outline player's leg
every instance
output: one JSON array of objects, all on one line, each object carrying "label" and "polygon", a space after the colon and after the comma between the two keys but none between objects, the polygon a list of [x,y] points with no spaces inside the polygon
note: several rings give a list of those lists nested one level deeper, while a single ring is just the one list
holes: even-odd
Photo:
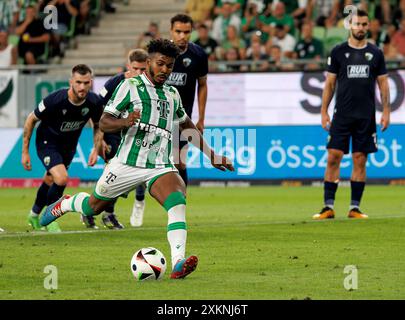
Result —
[{"label": "player's leg", "polygon": [[356,152],[352,154],[353,164],[353,169],[351,179],[351,201],[349,209],[349,218],[367,218],[368,216],[360,211],[359,207],[364,190],[366,182],[366,172],[367,154],[360,152]]},{"label": "player's leg", "polygon": [[187,188],[188,184],[188,177],[186,164],[187,160],[188,145],[187,141],[180,140],[179,145],[179,155],[178,162],[176,162],[176,168],[178,169],[179,173],[179,174],[183,180]]},{"label": "player's leg", "polygon": [[334,118],[330,129],[329,142],[327,146],[328,153],[327,166],[324,178],[324,206],[321,211],[313,216],[313,219],[318,220],[329,219],[333,219],[335,215],[334,208],[335,196],[338,188],[338,184],[340,176],[340,164],[343,156],[349,152],[350,135],[349,124],[345,119]]},{"label": "player's leg", "polygon": [[353,169],[351,179],[351,202],[349,210],[349,218],[368,218],[368,216],[360,211],[360,204],[366,183],[366,166],[368,154],[377,152],[376,123],[375,118],[373,117],[370,119],[365,119],[357,120],[353,128],[353,138],[352,149]]},{"label": "player's leg", "polygon": [[132,212],[130,219],[130,225],[134,227],[138,227],[142,226],[145,207],[145,192],[146,188],[144,184],[140,184],[136,189],[135,201],[134,202]]},{"label": "player's leg", "polygon": [[118,159],[113,158],[106,166],[96,185],[95,189],[92,195],[82,192],[72,196],[67,195],[47,207],[40,221],[41,225],[47,225],[56,219],[68,212],[78,212],[87,217],[97,215],[104,211],[108,204],[113,201],[119,196],[133,190],[140,180],[143,172],[139,173],[139,169],[120,163]]},{"label": "player's leg", "polygon": [[34,204],[28,216],[28,221],[29,225],[31,225],[34,230],[44,230],[39,223],[39,216],[44,207],[47,205],[47,198],[49,189],[53,182],[52,176],[47,171],[43,177],[43,181],[40,187],[38,188]]},{"label": "player's leg", "polygon": [[[105,227],[109,229],[122,229],[125,227],[119,222],[115,212],[115,207],[117,200],[116,198],[115,200],[109,203],[105,210],[102,214],[102,221]],[[107,145],[107,150],[105,155],[106,157],[106,163],[108,163],[115,155],[119,147],[121,139],[121,135],[116,133],[110,134],[105,132],[104,136],[104,140]]]},{"label": "player's leg", "polygon": [[187,235],[186,216],[186,200],[185,195],[186,187],[184,182],[180,176],[175,172],[170,172],[153,179],[149,182],[149,186],[150,194],[165,208],[168,213],[168,220],[167,237],[171,250],[172,272],[171,277],[176,279],[183,278],[195,270],[198,260],[196,256],[185,257]]}]

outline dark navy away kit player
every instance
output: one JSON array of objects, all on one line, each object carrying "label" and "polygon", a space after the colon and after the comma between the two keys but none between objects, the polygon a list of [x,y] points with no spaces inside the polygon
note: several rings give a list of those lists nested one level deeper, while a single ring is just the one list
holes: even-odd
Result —
[{"label": "dark navy away kit player", "polygon": [[[317,220],[335,218],[334,202],[340,175],[340,164],[344,154],[349,154],[349,144],[351,138],[353,168],[351,178],[351,200],[348,217],[361,219],[368,218],[366,214],[361,212],[359,208],[366,181],[366,166],[368,154],[377,152],[377,144],[375,94],[376,81],[380,90],[383,109],[381,119],[381,131],[387,130],[390,122],[390,99],[388,79],[383,52],[377,47],[367,41],[366,37],[369,27],[369,20],[367,12],[358,9],[351,18],[350,25],[350,36],[348,41],[336,46],[328,59],[328,73],[323,94],[321,114],[322,118],[322,128],[329,130],[328,159],[324,182],[324,208],[312,217]],[[328,109],[337,83],[337,90],[336,103],[332,123],[328,114]]]},{"label": "dark navy away kit player", "polygon": [[[57,90],[42,100],[35,110],[28,115],[24,126],[22,156],[22,164],[25,170],[32,170],[29,148],[31,137],[36,123],[40,122],[36,134],[36,148],[38,156],[46,170],[42,183],[38,190],[34,204],[27,220],[34,230],[40,230],[39,215],[44,207],[54,202],[62,196],[68,181],[68,169],[75,154],[79,138],[83,128],[90,119],[93,123],[94,135],[94,143],[101,141],[102,133],[99,129],[98,123],[103,111],[101,100],[97,94],[90,92],[92,85],[92,70],[87,66],[81,64],[73,67],[70,82],[70,88]],[[46,228],[52,232],[59,232],[60,228],[56,223]]]},{"label": "dark navy away kit player", "polygon": [[[100,93],[101,98],[105,107],[116,89],[123,80],[141,75],[146,69],[146,61],[148,57],[148,53],[142,49],[135,49],[128,52],[127,71],[118,74],[109,79],[105,84]],[[111,160],[115,155],[121,142],[121,132],[117,132],[115,133],[104,133],[104,141],[106,142],[107,150],[94,150],[90,156],[88,164],[92,166],[96,164],[98,155],[99,155],[107,162]],[[145,206],[145,185],[139,185],[136,190],[136,194],[131,216],[130,221],[131,226],[136,227],[141,226],[143,221],[143,214]],[[119,223],[115,213],[116,200],[108,204],[102,217],[102,222],[107,228],[114,229],[122,229],[123,225]],[[88,216],[82,215],[82,220],[86,222],[87,227],[91,228],[95,228],[94,216]]]}]

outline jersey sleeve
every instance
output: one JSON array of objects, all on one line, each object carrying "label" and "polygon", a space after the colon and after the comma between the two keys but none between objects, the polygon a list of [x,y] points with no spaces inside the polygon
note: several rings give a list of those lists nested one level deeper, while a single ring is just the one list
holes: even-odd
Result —
[{"label": "jersey sleeve", "polygon": [[336,48],[335,48],[331,51],[330,55],[327,60],[327,70],[329,73],[338,74],[340,67],[339,60],[338,62]]},{"label": "jersey sleeve", "polygon": [[387,73],[386,65],[384,55],[382,51],[380,49],[379,51],[379,59],[377,67],[377,76],[386,75]]},{"label": "jersey sleeve", "polygon": [[35,116],[39,119],[42,120],[48,117],[52,110],[55,103],[53,103],[54,98],[53,95],[50,95],[42,100],[35,109],[34,112]]},{"label": "jersey sleeve", "polygon": [[91,115],[91,118],[94,123],[98,123],[100,119],[103,112],[103,108],[104,104],[102,99],[98,96],[96,96],[95,101],[94,109]]},{"label": "jersey sleeve", "polygon": [[123,76],[118,75],[109,79],[104,85],[104,87],[100,90],[99,95],[101,97],[103,105],[107,105],[108,101],[109,101],[118,85],[125,79]]},{"label": "jersey sleeve", "polygon": [[128,80],[123,80],[120,84],[115,90],[111,98],[105,108],[104,111],[116,117],[119,117],[121,113],[129,108],[130,104],[130,84]]},{"label": "jersey sleeve", "polygon": [[185,122],[187,115],[183,106],[180,94],[178,93],[177,89],[173,88],[174,90],[174,107],[175,111],[174,116],[174,120],[176,120],[180,122],[181,123]]}]

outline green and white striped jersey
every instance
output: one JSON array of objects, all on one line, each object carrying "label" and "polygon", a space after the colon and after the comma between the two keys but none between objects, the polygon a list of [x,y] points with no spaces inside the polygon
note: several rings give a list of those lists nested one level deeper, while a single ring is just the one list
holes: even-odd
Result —
[{"label": "green and white striped jersey", "polygon": [[127,117],[128,113],[132,112],[137,109],[141,111],[141,117],[135,125],[127,129],[123,130],[122,135],[121,143],[115,156],[123,163],[131,166],[143,168],[164,168],[173,166],[172,147],[172,135],[175,121],[184,122],[187,116],[182,105],[181,98],[176,88],[166,85],[156,86],[149,80],[145,74],[136,77],[124,80],[120,83],[104,110],[106,112],[118,117]]}]

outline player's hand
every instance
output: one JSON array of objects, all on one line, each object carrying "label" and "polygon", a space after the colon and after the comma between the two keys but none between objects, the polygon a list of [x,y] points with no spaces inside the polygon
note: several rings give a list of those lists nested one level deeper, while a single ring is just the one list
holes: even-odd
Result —
[{"label": "player's hand", "polygon": [[22,156],[21,162],[25,170],[30,171],[31,171],[32,168],[31,163],[30,157],[29,153],[23,153]]},{"label": "player's hand", "polygon": [[88,162],[88,166],[92,167],[97,163],[98,157],[98,153],[96,149],[97,148],[93,148],[89,156]]},{"label": "player's hand", "polygon": [[132,78],[136,76],[137,76],[137,75],[136,71],[130,70],[129,70],[124,73],[126,74],[124,74],[126,79]]},{"label": "player's hand", "polygon": [[224,171],[228,170],[233,172],[234,171],[235,171],[231,160],[224,156],[220,156],[213,153],[211,156],[211,163],[213,167],[222,171]]},{"label": "player's hand", "polygon": [[196,127],[200,132],[202,135],[204,131],[204,120],[201,120],[201,119],[196,123]]},{"label": "player's hand", "polygon": [[388,111],[383,111],[383,113],[381,119],[381,129],[383,133],[388,127],[390,123],[390,112]]},{"label": "player's hand", "polygon": [[125,120],[126,120],[126,127],[128,127],[128,128],[134,125],[141,116],[140,110],[136,110],[132,112],[131,112]]},{"label": "player's hand", "polygon": [[106,160],[106,154],[110,152],[111,150],[111,146],[108,146],[106,142],[103,139],[102,142],[97,145],[97,154],[104,160]]},{"label": "player's hand", "polygon": [[324,129],[327,131],[329,131],[331,124],[330,117],[328,113],[324,114],[322,114],[321,118],[323,130]]}]

